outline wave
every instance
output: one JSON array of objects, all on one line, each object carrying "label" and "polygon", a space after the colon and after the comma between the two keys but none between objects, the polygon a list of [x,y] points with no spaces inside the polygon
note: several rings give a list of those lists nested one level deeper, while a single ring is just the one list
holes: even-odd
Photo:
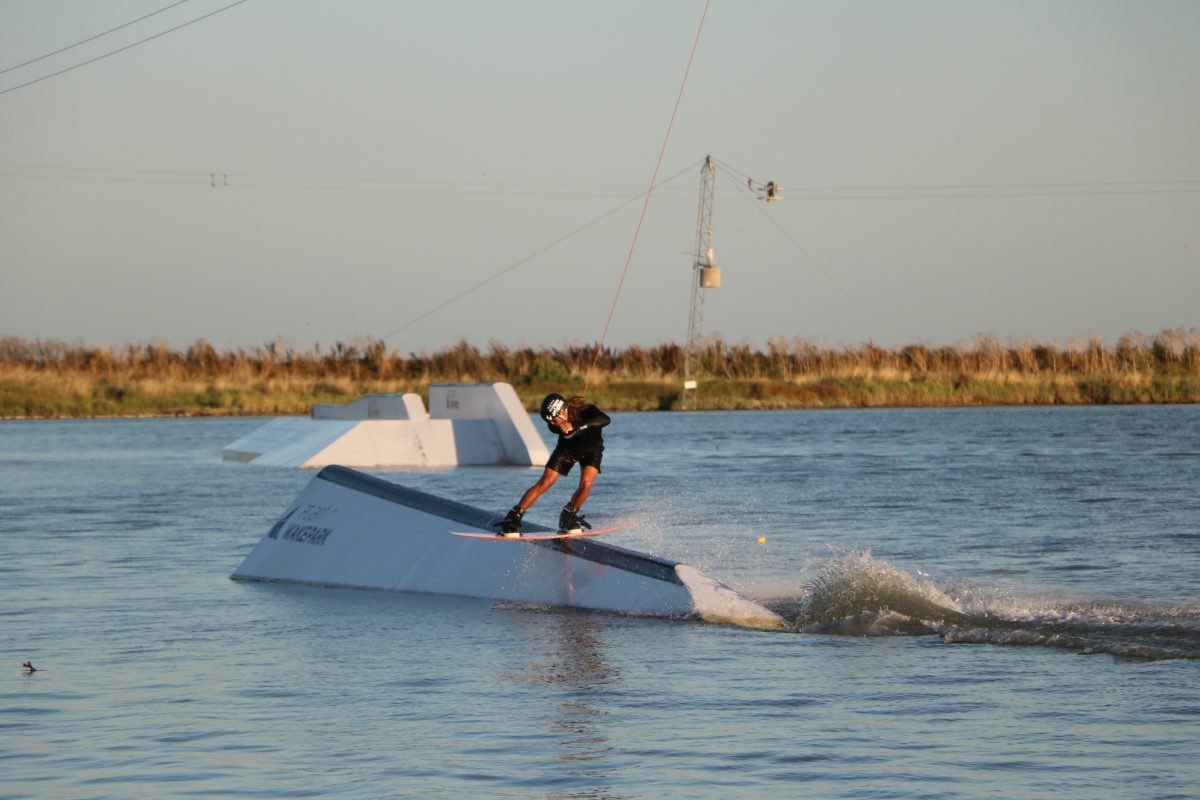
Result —
[{"label": "wave", "polygon": [[923,574],[914,575],[872,555],[869,551],[854,550],[814,564],[815,576],[796,593],[760,601],[788,621],[792,632],[861,636],[938,635],[945,643],[1054,647],[1090,654],[1104,653],[1131,659],[1200,659],[1200,605],[1159,605],[1020,594],[959,581],[948,587]]}]

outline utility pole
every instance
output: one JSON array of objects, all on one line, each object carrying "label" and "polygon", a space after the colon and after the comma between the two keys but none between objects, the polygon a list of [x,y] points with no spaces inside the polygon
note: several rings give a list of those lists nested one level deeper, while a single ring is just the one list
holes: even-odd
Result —
[{"label": "utility pole", "polygon": [[684,358],[684,379],[681,408],[687,410],[695,410],[698,384],[696,377],[700,370],[698,349],[702,336],[705,290],[709,288],[719,288],[721,284],[720,268],[716,267],[712,245],[712,219],[715,169],[710,156],[706,156],[702,169],[695,255],[691,285],[690,314],[687,343]]}]

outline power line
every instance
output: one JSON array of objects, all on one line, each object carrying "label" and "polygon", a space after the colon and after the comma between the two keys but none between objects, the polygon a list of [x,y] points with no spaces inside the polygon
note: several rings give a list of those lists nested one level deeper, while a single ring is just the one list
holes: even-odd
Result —
[{"label": "power line", "polygon": [[[422,186],[439,185],[462,186],[488,186],[492,185],[559,188],[605,188],[621,192],[623,198],[632,187],[615,184],[586,184],[571,182],[468,180],[461,179],[435,178],[385,177],[354,175],[350,176],[298,174],[242,173],[220,171],[216,173],[242,179],[277,180],[323,182],[358,182],[382,184],[410,184]],[[39,170],[43,171],[178,176],[202,176],[207,178],[213,170],[173,170],[93,167],[87,166],[6,163],[0,163],[0,169]]]},{"label": "power line", "polygon": [[[782,188],[790,197],[814,200],[831,200],[955,198],[1087,196],[1092,195],[1155,194],[1200,193],[1200,179],[1172,179],[1168,180],[1147,180],[957,184],[811,186],[784,184]],[[728,175],[738,175],[744,180],[755,181],[751,176],[725,163],[715,162]]]},{"label": "power line", "polygon": [[[305,174],[235,173],[222,171],[126,169],[75,166],[0,163],[0,177],[33,179],[211,186],[213,175],[223,180],[220,188],[409,193],[496,196],[542,196],[623,198],[636,188],[614,184],[590,184],[578,182],[510,181],[354,176],[328,176]],[[902,185],[805,187],[786,184],[781,188],[789,198],[812,201],[936,199],[943,198],[1036,198],[1170,194],[1192,194],[1200,192],[1200,179],[1171,180]],[[741,176],[742,185],[733,179],[734,192],[743,192],[748,174],[713,159],[726,177]],[[662,192],[680,197],[691,197],[690,190],[665,188]]]},{"label": "power line", "polygon": [[733,171],[728,169],[718,162],[717,166],[743,197],[747,197],[757,211],[801,253],[817,271],[821,273],[832,285],[840,291],[859,312],[865,316],[867,313],[849,292],[823,267],[821,263],[769,214],[762,208],[763,204],[756,199],[753,194],[749,192],[746,185],[740,181],[734,181],[732,177]]},{"label": "power line", "polygon": [[988,191],[979,190],[860,194],[815,194],[796,196],[804,190],[794,190],[788,195],[793,198],[814,201],[863,200],[885,201],[891,200],[932,199],[965,199],[969,198],[990,199],[1016,198],[1021,199],[1093,196],[1151,195],[1200,194],[1200,185],[1192,188],[1124,188],[1080,190]]},{"label": "power line", "polygon": [[181,29],[247,2],[247,0],[235,0],[237,1],[204,15],[117,49],[52,73],[0,91],[0,96],[88,65],[117,54]]},{"label": "power line", "polygon": [[591,375],[598,363],[606,336],[610,328],[629,269],[640,233],[652,195],[688,80],[708,12],[712,1],[706,0],[681,83],[666,130],[649,186],[645,194],[645,200],[633,236],[621,276],[603,331],[597,345],[591,368],[585,380],[584,393],[585,395]]},{"label": "power line", "polygon": [[1169,180],[1070,182],[997,183],[993,184],[950,184],[879,186],[843,186],[805,187],[797,191],[816,192],[840,192],[965,191],[1032,189],[1088,189],[1102,187],[1165,186],[1199,184],[1200,180],[1173,179]]},{"label": "power line", "polygon": [[98,34],[89,37],[57,50],[4,69],[0,71],[0,75],[29,65],[61,53],[137,23],[182,4],[191,0],[178,0],[178,1],[138,18]]},{"label": "power line", "polygon": [[512,181],[298,175],[237,173],[216,171],[125,169],[0,163],[0,176],[29,179],[184,185],[211,186],[214,176],[221,182],[220,188],[296,189],[359,192],[381,192],[497,196],[530,196],[624,198],[637,189],[632,186],[572,182]]},{"label": "power line", "polygon": [[[385,340],[421,321],[536,258],[562,243],[604,220],[645,196],[646,191],[632,197],[513,263],[503,268],[481,281],[467,288],[382,336],[380,340]],[[695,168],[701,162],[697,161],[662,181],[658,185],[664,185]],[[657,188],[651,185],[650,190]]]},{"label": "power line", "polygon": [[[859,192],[886,191],[976,190],[991,189],[1036,188],[1054,187],[1059,188],[1070,188],[1089,187],[1198,184],[1200,179],[1169,179],[1162,180],[1086,181],[1064,182],[1019,182],[976,184],[955,183],[947,184],[886,185],[808,186],[796,191],[828,192],[855,191]],[[750,175],[728,164],[714,159],[718,166],[728,173],[736,174],[743,179],[755,180]]]}]

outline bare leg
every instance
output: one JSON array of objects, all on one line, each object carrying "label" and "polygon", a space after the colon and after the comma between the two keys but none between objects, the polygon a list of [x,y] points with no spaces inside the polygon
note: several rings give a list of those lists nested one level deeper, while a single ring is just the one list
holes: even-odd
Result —
[{"label": "bare leg", "polygon": [[559,473],[551,468],[547,467],[538,481],[525,492],[517,506],[524,512],[534,505],[540,497],[543,494],[553,486],[559,477]]},{"label": "bare leg", "polygon": [[599,472],[596,467],[588,465],[582,467],[579,485],[571,499],[570,504],[578,512],[588,497],[595,479]]}]

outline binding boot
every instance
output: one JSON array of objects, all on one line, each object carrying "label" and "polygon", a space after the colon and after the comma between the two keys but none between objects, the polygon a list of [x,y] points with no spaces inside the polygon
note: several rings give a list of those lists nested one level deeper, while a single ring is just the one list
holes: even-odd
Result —
[{"label": "binding boot", "polygon": [[568,503],[563,508],[560,514],[559,523],[559,533],[580,533],[584,530],[593,527],[579,514],[577,509]]},{"label": "binding boot", "polygon": [[520,537],[520,527],[525,511],[518,506],[514,506],[508,512],[505,518],[500,524],[500,536],[511,538]]}]

